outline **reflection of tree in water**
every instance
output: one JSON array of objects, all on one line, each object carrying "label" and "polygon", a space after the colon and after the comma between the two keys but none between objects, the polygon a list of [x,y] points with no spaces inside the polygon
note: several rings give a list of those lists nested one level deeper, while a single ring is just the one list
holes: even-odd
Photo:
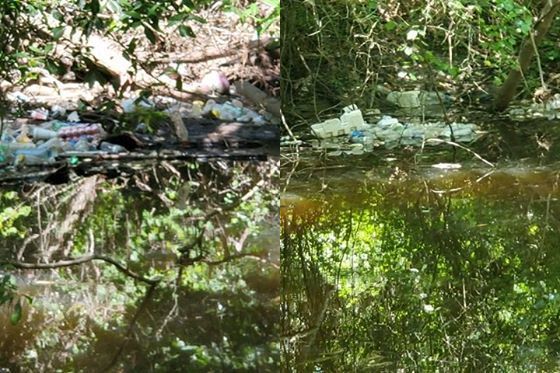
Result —
[{"label": "reflection of tree in water", "polygon": [[[293,213],[298,207],[286,208],[282,217],[283,283],[285,316],[283,322],[285,364],[307,370],[317,367],[324,371],[433,370],[471,371],[553,369],[560,347],[557,330],[560,312],[558,271],[560,267],[557,239],[559,228],[560,205],[554,201],[558,194],[556,183],[551,185],[513,184],[504,200],[498,196],[476,194],[475,187],[455,194],[441,196],[430,192],[429,183],[380,184],[368,189],[370,196],[350,203],[344,194],[317,201],[304,212]],[[332,296],[327,289],[331,286],[338,290]]]},{"label": "reflection of tree in water", "polygon": [[[328,228],[333,221],[328,222],[318,221],[324,218],[322,209],[310,207],[300,215],[287,212],[288,216],[284,215],[282,221],[283,234],[282,239],[282,265],[283,269],[282,286],[284,300],[282,304],[283,308],[283,349],[286,365],[306,369],[312,367],[316,361],[320,361],[323,368],[328,367],[335,369],[333,362],[341,358],[342,350],[328,348],[328,343],[336,338],[336,330],[338,313],[342,311],[339,302],[336,298],[336,289],[334,285],[334,278],[328,279],[322,265],[328,266],[331,270],[335,270],[336,261],[328,262],[322,262],[326,242],[319,241],[317,233]],[[347,227],[341,225],[336,225],[344,231]],[[347,218],[351,220],[353,215],[349,214]],[[315,223],[323,228],[314,227]],[[346,230],[347,234],[351,234],[351,230]]]},{"label": "reflection of tree in water", "polygon": [[[108,180],[95,176],[64,186],[38,186],[3,193],[0,198],[5,217],[0,230],[6,249],[0,256],[3,271],[17,278],[16,302],[21,294],[30,294],[35,302],[31,305],[24,303],[23,319],[15,326],[10,325],[9,318],[13,304],[4,306],[0,324],[0,367],[41,370],[103,371],[109,368],[145,371],[271,370],[277,369],[279,357],[277,337],[279,282],[278,246],[271,243],[269,235],[277,236],[276,163],[237,163],[216,162],[205,164],[164,164],[126,178]],[[34,268],[15,272],[14,268]]]}]

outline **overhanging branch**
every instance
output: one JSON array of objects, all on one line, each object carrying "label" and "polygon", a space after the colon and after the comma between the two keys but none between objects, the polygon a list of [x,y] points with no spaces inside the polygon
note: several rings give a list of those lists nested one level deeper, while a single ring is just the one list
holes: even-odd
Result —
[{"label": "overhanging branch", "polygon": [[0,262],[0,266],[11,266],[18,269],[53,269],[74,266],[89,262],[95,260],[103,261],[107,263],[111,264],[117,268],[117,270],[130,277],[150,285],[155,285],[159,283],[161,279],[152,279],[144,277],[130,270],[112,258],[100,255],[87,255],[73,259],[63,260],[51,263],[31,263],[15,261],[6,261]]}]

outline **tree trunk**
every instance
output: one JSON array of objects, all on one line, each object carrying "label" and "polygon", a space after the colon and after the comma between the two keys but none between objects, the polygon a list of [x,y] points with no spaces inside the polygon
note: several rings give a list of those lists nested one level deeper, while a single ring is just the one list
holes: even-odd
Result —
[{"label": "tree trunk", "polygon": [[[535,51],[530,36],[526,37],[521,46],[518,59],[518,66],[510,72],[506,80],[498,90],[494,98],[493,110],[497,111],[502,111],[506,109],[512,99],[515,95],[517,86],[522,80],[525,73],[529,67]],[[552,1],[546,1],[540,17],[536,22],[532,31],[535,44],[537,47],[548,31],[556,14],[560,8],[560,0]]]}]

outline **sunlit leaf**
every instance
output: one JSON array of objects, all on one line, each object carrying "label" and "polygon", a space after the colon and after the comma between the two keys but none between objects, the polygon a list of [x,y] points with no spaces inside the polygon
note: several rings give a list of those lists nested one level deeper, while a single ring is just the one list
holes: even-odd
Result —
[{"label": "sunlit leaf", "polygon": [[388,21],[384,26],[385,30],[390,31],[392,31],[396,29],[397,25],[397,23],[393,21]]},{"label": "sunlit leaf", "polygon": [[63,26],[59,26],[61,27],[56,27],[52,29],[52,36],[54,40],[59,40],[62,36],[64,32],[65,27]]},{"label": "sunlit leaf", "polygon": [[10,316],[10,321],[12,325],[15,325],[21,320],[22,316],[22,307],[20,302],[18,301],[14,307],[14,309]]},{"label": "sunlit leaf", "polygon": [[194,32],[190,26],[182,25],[180,25],[178,29],[181,36],[186,37],[195,37],[195,33]]}]

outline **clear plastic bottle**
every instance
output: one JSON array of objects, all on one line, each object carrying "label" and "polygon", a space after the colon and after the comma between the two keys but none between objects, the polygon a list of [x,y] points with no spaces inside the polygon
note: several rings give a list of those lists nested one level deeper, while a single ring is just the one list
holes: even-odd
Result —
[{"label": "clear plastic bottle", "polygon": [[34,149],[28,149],[18,150],[14,152],[15,160],[15,165],[38,165],[54,163],[55,162],[55,158],[58,154],[58,152],[52,149],[41,149],[38,148]]},{"label": "clear plastic bottle", "polygon": [[119,153],[128,152],[128,150],[124,147],[120,145],[114,144],[107,142],[102,142],[100,145],[100,150],[110,153]]}]

